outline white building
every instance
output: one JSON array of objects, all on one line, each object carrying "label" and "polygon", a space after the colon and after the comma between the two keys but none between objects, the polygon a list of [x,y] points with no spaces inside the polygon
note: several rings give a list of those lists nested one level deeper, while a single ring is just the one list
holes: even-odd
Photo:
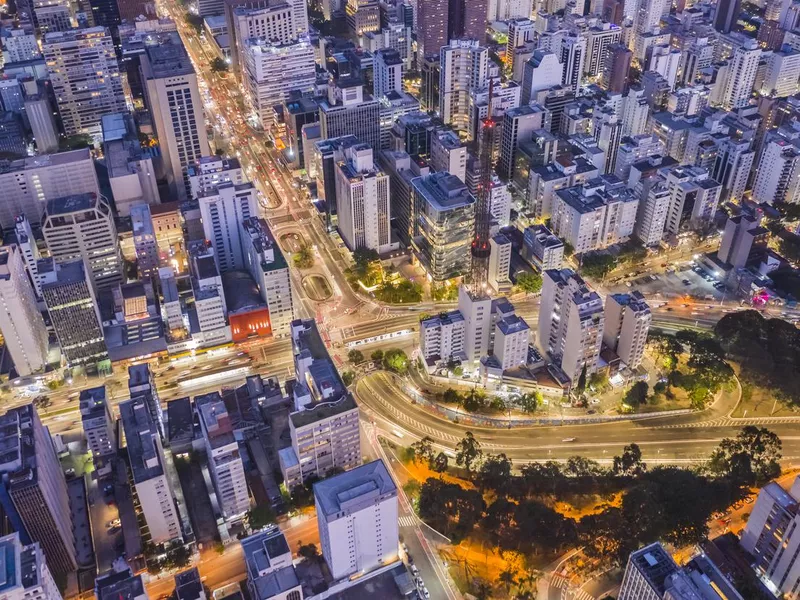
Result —
[{"label": "white building", "polygon": [[296,380],[293,391],[296,411],[289,415],[289,426],[291,446],[279,452],[281,470],[288,489],[292,489],[312,476],[324,478],[335,468],[349,470],[362,463],[359,422],[359,408],[352,396],[345,387],[331,359],[313,320],[296,320],[291,324]]},{"label": "white building", "polygon": [[266,301],[273,336],[282,337],[290,335],[291,322],[295,319],[293,298],[290,274],[287,261],[264,219],[251,217],[242,221],[242,239],[244,246],[247,268],[258,287],[262,300]]},{"label": "white building", "polygon": [[687,167],[679,166],[667,170],[665,174],[666,184],[671,196],[665,231],[672,234],[676,234],[685,229],[701,229],[712,224],[721,193],[721,187],[719,183],[710,178],[706,169],[699,167]]},{"label": "white building", "polygon": [[420,347],[421,355],[430,369],[442,363],[446,364],[452,361],[463,361],[467,359],[464,350],[464,346],[466,331],[466,323],[460,311],[457,310],[431,317],[420,322]]},{"label": "white building", "polygon": [[397,560],[399,539],[397,488],[382,461],[378,460],[314,484],[314,494],[322,552],[334,580],[339,580],[357,573],[364,573]]},{"label": "white building", "polygon": [[17,374],[24,377],[44,370],[47,365],[47,358],[49,347],[47,330],[36,302],[36,295],[26,272],[24,257],[18,246],[14,244],[0,248],[0,329],[5,345],[11,356]]},{"label": "white building", "polygon": [[375,166],[372,147],[362,143],[350,147],[345,150],[345,158],[336,166],[336,197],[338,220],[338,229],[343,240],[351,250],[368,249],[374,250],[381,254],[393,249],[390,230],[391,208],[389,177]]},{"label": "white building", "polygon": [[83,430],[87,441],[87,445],[94,458],[105,456],[117,452],[115,429],[115,422],[112,417],[107,399],[105,385],[93,388],[85,389],[80,392],[79,405]]},{"label": "white building", "polygon": [[250,507],[250,502],[243,464],[238,443],[235,437],[231,420],[224,402],[218,391],[195,398],[195,407],[198,414],[204,441],[210,474],[225,522],[241,520]]},{"label": "white building", "polygon": [[42,220],[42,231],[51,256],[58,262],[63,262],[82,257],[89,269],[95,290],[109,289],[122,282],[122,261],[113,214],[107,201],[103,196],[92,193],[87,193],[48,200]]},{"label": "white building", "polygon": [[44,37],[42,49],[66,136],[86,133],[99,140],[101,133],[101,119],[103,115],[124,111],[126,107],[120,77],[119,68],[112,38],[108,29],[104,26],[47,33]]},{"label": "white building", "polygon": [[499,233],[490,238],[490,252],[488,272],[488,283],[491,288],[497,292],[510,290],[510,272],[512,252],[512,241],[505,234]]},{"label": "white building", "polygon": [[192,283],[195,309],[200,332],[198,338],[203,345],[214,345],[231,341],[231,331],[227,318],[227,307],[220,273],[213,248],[202,254],[192,256],[191,261]]},{"label": "white building", "polygon": [[599,295],[586,284],[579,276],[569,269],[544,271],[542,295],[538,324],[538,339],[541,346],[574,384],[585,366],[589,375],[597,369],[602,343],[604,324],[603,302]]},{"label": "white building", "polygon": [[152,544],[159,544],[182,539],[180,522],[170,482],[164,470],[163,460],[164,452],[157,428],[153,422],[145,400],[141,397],[119,404],[120,416],[123,426],[134,490],[151,536]]},{"label": "white building", "polygon": [[41,85],[37,93],[26,94],[24,102],[25,114],[29,122],[38,153],[49,153],[58,151],[58,130],[53,109],[47,95],[45,86]]},{"label": "white building", "polygon": [[631,369],[635,369],[641,364],[652,317],[650,309],[640,292],[636,291],[629,294],[609,294],[606,299],[605,310],[605,323],[603,333],[603,340],[606,346],[615,351],[622,361]]},{"label": "white building", "polygon": [[205,189],[199,193],[198,198],[205,237],[211,242],[220,272],[243,269],[246,265],[241,237],[241,224],[245,219],[258,214],[257,192],[255,186],[249,182],[237,185],[230,182],[224,182],[215,187]]},{"label": "white building", "polygon": [[528,19],[531,15],[533,11],[533,4],[532,0],[489,0],[488,5],[488,10],[487,21],[491,22],[498,21],[505,21],[513,19]]},{"label": "white building", "polygon": [[523,247],[521,252],[524,259],[542,271],[550,269],[560,269],[563,261],[564,251],[564,243],[544,225],[532,225],[525,229],[523,236]]},{"label": "white building", "polygon": [[157,36],[156,42],[145,46],[145,51],[141,58],[141,70],[145,92],[145,97],[153,122],[171,191],[180,200],[187,200],[188,186],[187,168],[202,157],[211,154],[205,125],[203,105],[197,82],[197,75],[180,38],[175,31]]},{"label": "white building", "polygon": [[761,94],[767,96],[778,98],[791,96],[798,92],[798,82],[800,78],[800,51],[788,48],[773,52],[767,61],[767,68],[761,88]]},{"label": "white building", "polygon": [[750,40],[737,48],[730,60],[727,81],[722,98],[722,107],[726,110],[730,110],[748,105],[751,97],[761,56],[761,49],[756,40]]},{"label": "white building", "polygon": [[482,357],[487,355],[490,345],[491,323],[491,305],[493,300],[486,294],[476,295],[462,285],[458,292],[458,307],[465,320],[465,337],[464,350],[466,357],[466,362],[476,366]]},{"label": "white building", "polygon": [[582,186],[575,186],[557,191],[553,199],[553,210],[551,220],[553,232],[573,247],[576,253],[580,253],[601,249],[614,244],[625,241],[633,235],[639,201],[636,195],[614,176],[601,176],[586,183]]},{"label": "white building", "polygon": [[194,164],[188,168],[189,182],[192,198],[196,198],[202,191],[216,187],[221,184],[229,182],[238,185],[246,183],[247,179],[238,159],[234,157],[225,158],[213,155],[202,157]]},{"label": "white building", "polygon": [[651,47],[652,53],[650,57],[649,66],[647,70],[656,72],[663,76],[665,80],[669,83],[670,89],[675,87],[681,56],[681,51],[668,45],[659,45]]},{"label": "white building", "polygon": [[797,507],[800,502],[800,477],[797,477],[788,493],[776,482],[771,482],[761,489],[740,539],[742,548],[755,558],[755,569],[763,579],[767,581],[772,592],[793,600],[797,600],[800,587],[800,512]]},{"label": "white building", "polygon": [[795,203],[800,196],[800,150],[792,143],[783,139],[775,139],[768,142],[764,148],[756,175],[753,191],[753,199],[758,202],[766,202],[770,204],[777,202]]},{"label": "white building", "polygon": [[557,54],[540,50],[536,50],[533,55],[524,65],[521,98],[522,105],[526,105],[536,98],[539,92],[561,84],[563,73],[563,68]]},{"label": "white building", "polygon": [[0,187],[3,191],[3,200],[0,204],[0,225],[4,229],[14,228],[17,216],[24,214],[32,225],[41,224],[41,218],[48,200],[83,193],[100,193],[99,185],[93,159],[88,148],[84,148],[67,152],[29,157],[10,162],[0,174]]},{"label": "white building", "polygon": [[5,27],[2,34],[2,42],[4,63],[11,63],[32,60],[41,56],[41,55],[35,34],[22,28],[7,29]]},{"label": "white building", "polygon": [[403,92],[402,86],[403,62],[399,52],[393,49],[381,49],[374,54],[373,65],[373,84],[374,96],[379,99],[390,92]]},{"label": "white building", "polygon": [[247,92],[246,97],[250,108],[258,117],[263,128],[269,129],[274,121],[274,107],[286,100],[291,92],[296,91],[304,93],[311,92],[316,82],[315,57],[314,48],[306,36],[283,43],[274,43],[261,38],[254,38],[246,41],[243,59],[243,83]]},{"label": "white building", "polygon": [[636,218],[634,234],[644,245],[649,247],[659,245],[662,240],[671,203],[671,194],[669,188],[661,182],[648,186],[640,186],[636,189],[640,194],[640,200]]},{"label": "white building", "polygon": [[459,178],[462,182],[466,182],[466,167],[468,151],[466,146],[455,132],[447,129],[439,129],[432,132],[430,138],[430,168],[437,172],[447,172]]},{"label": "white building", "polygon": [[439,114],[445,124],[450,125],[457,130],[467,131],[469,126],[469,99],[471,90],[482,89],[487,85],[488,67],[488,49],[474,40],[451,40],[449,45],[441,48],[440,55],[439,108]]},{"label": "white building", "polygon": [[2,587],[2,595],[5,600],[62,600],[61,594],[47,564],[45,555],[38,542],[26,546],[21,543],[19,533],[15,532],[0,538],[0,552],[4,558],[5,577]]},{"label": "white building", "polygon": [[39,276],[37,262],[42,256],[33,233],[29,221],[23,213],[16,218],[14,229],[17,245],[21,254],[29,280],[33,287],[37,300],[42,298],[41,285],[41,281]]},{"label": "white building", "polygon": [[494,343],[494,356],[499,361],[502,371],[512,369],[527,363],[528,351],[530,339],[530,329],[523,318],[513,315],[499,320],[496,324]]}]

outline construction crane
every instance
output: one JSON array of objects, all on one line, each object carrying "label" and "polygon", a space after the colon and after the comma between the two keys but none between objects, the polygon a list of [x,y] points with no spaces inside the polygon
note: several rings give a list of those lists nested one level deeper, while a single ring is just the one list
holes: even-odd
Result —
[{"label": "construction crane", "polygon": [[491,218],[490,208],[493,168],[492,157],[496,123],[492,116],[493,81],[489,88],[488,112],[482,123],[482,128],[480,144],[479,167],[480,171],[477,188],[477,196],[475,208],[475,224],[474,235],[471,247],[472,264],[471,269],[471,290],[474,295],[479,296],[485,294],[488,283],[488,275],[490,252],[490,246],[489,242]]}]

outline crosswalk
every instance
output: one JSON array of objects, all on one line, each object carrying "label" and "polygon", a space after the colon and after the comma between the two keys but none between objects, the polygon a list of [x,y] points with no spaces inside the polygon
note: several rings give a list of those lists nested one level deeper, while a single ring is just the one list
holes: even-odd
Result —
[{"label": "crosswalk", "polygon": [[400,527],[415,528],[417,524],[415,519],[410,516],[399,516],[398,520]]},{"label": "crosswalk", "polygon": [[578,589],[570,588],[570,581],[564,577],[554,573],[551,577],[550,582],[551,587],[561,590],[561,600],[596,600],[594,596],[582,589]]},{"label": "crosswalk", "polygon": [[715,419],[690,423],[684,423],[658,426],[657,428],[664,429],[687,428],[731,427],[754,425],[776,425],[788,423],[800,423],[800,417],[790,416],[784,417],[772,417],[742,418],[720,417]]}]

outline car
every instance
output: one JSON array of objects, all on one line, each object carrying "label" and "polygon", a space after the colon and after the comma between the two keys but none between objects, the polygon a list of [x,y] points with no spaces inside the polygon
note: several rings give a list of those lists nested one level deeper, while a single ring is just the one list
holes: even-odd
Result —
[{"label": "car", "polygon": [[596,410],[592,409],[591,409],[587,411],[587,414],[591,415],[596,414]]},{"label": "car", "polygon": [[417,576],[419,572],[417,567],[414,565],[411,566],[411,571],[413,575]]},{"label": "car", "polygon": [[563,444],[564,443],[574,442],[577,439],[574,437],[568,437],[570,438],[565,438],[561,440]]},{"label": "car", "polygon": [[430,594],[427,589],[423,588],[422,592],[426,599],[428,599],[430,598]]},{"label": "car", "polygon": [[685,278],[682,282],[684,286],[691,286],[692,284],[690,280],[686,279]]},{"label": "car", "polygon": [[627,281],[626,284],[627,287],[630,288],[632,287],[632,283],[629,281]]},{"label": "car", "polygon": [[600,399],[598,398],[594,398],[590,400],[590,403],[594,405],[599,404],[600,404]]},{"label": "car", "polygon": [[105,527],[110,528],[120,526],[121,522],[119,518],[107,522]]},{"label": "car", "polygon": [[753,496],[749,496],[743,499],[746,504],[750,504],[754,502],[754,500]]}]

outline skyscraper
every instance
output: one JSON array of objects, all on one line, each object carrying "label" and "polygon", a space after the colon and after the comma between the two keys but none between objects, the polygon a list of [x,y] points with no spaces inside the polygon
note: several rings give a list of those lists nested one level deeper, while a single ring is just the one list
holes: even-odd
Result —
[{"label": "skyscraper", "polygon": [[717,0],[713,18],[713,25],[714,29],[722,33],[729,33],[738,20],[741,7],[741,0]]},{"label": "skyscraper", "polygon": [[195,408],[198,413],[212,481],[220,503],[220,508],[226,521],[241,520],[250,507],[250,502],[245,474],[238,443],[235,437],[230,415],[219,393],[216,392],[202,396],[195,397]]},{"label": "skyscraper", "polygon": [[92,454],[96,458],[115,453],[117,449],[116,444],[115,423],[112,417],[107,399],[105,386],[81,390],[79,399],[82,425],[88,448]]},{"label": "skyscraper", "polygon": [[586,59],[587,42],[585,37],[575,34],[563,37],[561,47],[562,81],[562,85],[571,88],[576,94],[580,86],[584,71],[584,63]]},{"label": "skyscraper", "polygon": [[390,219],[391,215],[389,183],[389,177],[375,166],[372,148],[366,144],[358,144],[345,149],[345,160],[339,164],[336,172],[337,188],[338,228],[342,238],[351,250],[371,249],[383,254],[391,249]]},{"label": "skyscraper", "polygon": [[85,260],[95,290],[109,289],[122,282],[122,262],[113,215],[110,206],[104,197],[93,193],[87,193],[49,200],[42,221],[42,232],[52,257],[59,262],[63,262],[78,258]]},{"label": "skyscraper", "polygon": [[575,385],[584,367],[589,375],[597,369],[602,342],[604,324],[603,303],[599,295],[586,284],[581,277],[569,269],[544,271],[542,296],[538,327],[538,340],[542,347]]},{"label": "skyscraper", "polygon": [[736,49],[730,60],[727,82],[723,92],[722,105],[725,110],[733,110],[747,105],[751,97],[761,55],[761,49],[755,40],[749,40]]},{"label": "skyscraper", "polygon": [[65,133],[69,136],[84,132],[100,140],[101,132],[101,120],[103,115],[124,111],[126,107],[114,46],[109,30],[103,26],[91,28],[49,33],[44,36],[42,48]]},{"label": "skyscraper", "polygon": [[205,238],[212,243],[220,273],[245,268],[244,250],[241,239],[241,224],[246,218],[258,215],[258,206],[255,187],[251,182],[242,184],[224,183],[200,193],[198,197]]},{"label": "skyscraper", "polygon": [[5,559],[5,565],[6,575],[2,585],[2,593],[5,600],[62,600],[61,594],[48,566],[45,555],[40,544],[36,543],[23,545],[21,541],[19,531],[0,538],[0,553]]},{"label": "skyscraper", "polygon": [[603,88],[612,93],[623,93],[627,87],[629,72],[633,54],[624,44],[617,43],[608,46],[603,67],[601,84]]},{"label": "skyscraper", "polygon": [[104,339],[100,316],[90,278],[85,271],[83,258],[58,263],[52,258],[38,260],[37,266],[42,287],[42,293],[63,354],[69,364],[95,364],[109,359]]},{"label": "skyscraper", "polygon": [[33,404],[8,410],[0,419],[0,445],[6,449],[2,466],[2,482],[0,486],[0,503],[23,544],[38,543],[47,557],[50,569],[58,576],[65,576],[77,569],[74,539],[66,481],[48,431],[43,425]]},{"label": "skyscraper", "polygon": [[475,40],[451,39],[449,45],[440,48],[440,61],[441,65],[439,89],[439,114],[444,123],[458,130],[469,130],[469,105],[470,91],[483,89],[487,85],[488,65],[488,49]]},{"label": "skyscraper", "polygon": [[418,3],[417,34],[419,53],[421,57],[433,55],[438,56],[441,48],[447,44],[448,38],[448,15],[449,5],[448,0],[427,0]]},{"label": "skyscraper", "polygon": [[14,244],[0,248],[0,329],[18,375],[26,376],[44,369],[47,364],[48,344],[48,335],[44,322],[37,306],[34,290],[25,269],[25,262],[19,247]]},{"label": "skyscraper", "polygon": [[182,200],[186,199],[188,194],[188,178],[186,174],[187,167],[202,157],[211,154],[205,129],[203,106],[198,87],[196,74],[181,40],[176,31],[159,36],[157,43],[148,44],[141,59],[141,71],[146,83],[145,94],[167,173],[167,179],[172,193]]}]

